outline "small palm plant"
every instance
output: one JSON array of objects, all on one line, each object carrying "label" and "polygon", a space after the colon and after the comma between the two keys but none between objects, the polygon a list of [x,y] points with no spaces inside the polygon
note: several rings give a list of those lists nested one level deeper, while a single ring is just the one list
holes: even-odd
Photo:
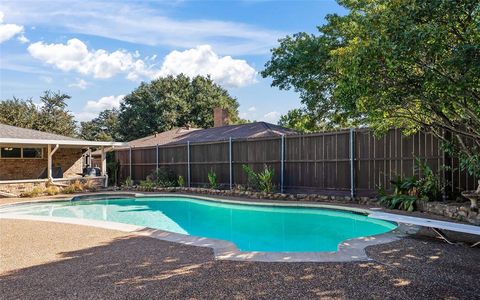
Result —
[{"label": "small palm plant", "polygon": [[179,175],[178,178],[177,182],[179,187],[185,187],[185,180],[183,176]]},{"label": "small palm plant", "polygon": [[257,177],[259,188],[262,192],[270,193],[273,192],[274,187],[273,182],[274,173],[274,169],[269,167],[266,164],[263,171],[258,173],[257,172]]},{"label": "small palm plant", "polygon": [[401,176],[397,176],[397,178],[390,181],[393,187],[393,193],[388,196],[384,190],[380,190],[380,203],[385,205],[389,208],[394,209],[399,209],[409,211],[414,211],[417,198],[415,195],[416,191],[416,187],[417,179],[413,176],[402,179]]},{"label": "small palm plant", "polygon": [[210,188],[214,189],[218,189],[217,177],[216,173],[212,170],[211,169],[208,173],[208,177],[209,183]]},{"label": "small palm plant", "polygon": [[269,193],[273,192],[274,188],[273,180],[274,176],[274,170],[266,165],[264,165],[264,170],[258,173],[255,173],[252,168],[248,165],[242,165],[243,169],[247,177],[247,187],[255,190],[259,190],[264,192]]}]

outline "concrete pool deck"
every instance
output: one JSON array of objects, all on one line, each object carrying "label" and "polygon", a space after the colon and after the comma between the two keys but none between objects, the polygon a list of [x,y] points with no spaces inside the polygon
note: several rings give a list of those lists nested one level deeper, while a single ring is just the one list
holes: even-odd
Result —
[{"label": "concrete pool deck", "polygon": [[21,220],[0,220],[0,289],[3,299],[41,299],[50,298],[73,299],[97,298],[120,299],[130,298],[207,299],[270,299],[274,298],[297,299],[327,298],[332,299],[436,299],[440,298],[461,299],[478,299],[478,286],[480,270],[480,249],[451,245],[428,236],[428,232],[421,232],[391,243],[367,247],[367,253],[372,260],[365,262],[331,263],[286,263],[247,262],[215,260],[212,249],[184,245],[108,229],[66,224]]}]

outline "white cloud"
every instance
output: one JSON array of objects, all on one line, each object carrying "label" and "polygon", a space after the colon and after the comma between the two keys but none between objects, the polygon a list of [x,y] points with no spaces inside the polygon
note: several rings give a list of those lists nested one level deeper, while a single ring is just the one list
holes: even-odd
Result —
[{"label": "white cloud", "polygon": [[248,108],[248,111],[251,112],[255,112],[256,111],[256,107],[254,106],[252,106]]},{"label": "white cloud", "polygon": [[3,22],[4,14],[1,10],[0,13],[0,43],[2,43],[12,38],[17,35],[20,35],[18,39],[22,42],[27,39],[24,37],[23,33],[23,26],[22,26],[15,24],[4,24]]},{"label": "white cloud", "polygon": [[210,75],[213,80],[221,85],[237,87],[248,85],[255,81],[256,71],[244,60],[234,59],[230,56],[219,57],[212,49],[211,45],[202,45],[195,48],[183,51],[171,51],[165,58],[159,73],[160,76],[175,75],[182,73],[190,77],[198,75]]},{"label": "white cloud", "polygon": [[179,19],[167,16],[168,9],[154,8],[146,2],[121,2],[79,1],[71,0],[67,5],[62,1],[50,1],[46,6],[44,1],[32,0],[3,0],[2,9],[8,13],[10,19],[30,27],[40,25],[51,26],[53,19],[56,26],[67,32],[97,36],[134,43],[138,43],[153,46],[165,46],[177,49],[188,49],[204,44],[210,44],[219,53],[223,55],[268,54],[270,49],[276,45],[278,39],[286,35],[288,33],[239,22],[205,19]]},{"label": "white cloud", "polygon": [[74,114],[76,121],[84,122],[85,121],[89,121],[97,117],[98,115],[98,113],[88,112],[77,112],[79,113],[74,113]]},{"label": "white cloud", "polygon": [[142,72],[145,65],[142,60],[134,60],[134,55],[124,50],[118,50],[110,53],[102,49],[89,51],[85,43],[75,38],[67,41],[67,44],[48,44],[41,42],[33,43],[27,48],[31,56],[44,62],[55,66],[59,69],[65,71],[75,71],[85,75],[91,75],[96,78],[109,78],[119,73],[128,73],[127,77],[130,79],[135,79],[138,77],[137,73]]},{"label": "white cloud", "polygon": [[76,87],[80,89],[84,89],[86,88],[88,84],[89,83],[82,79],[77,79],[77,81],[68,85],[70,87]]},{"label": "white cloud", "polygon": [[101,98],[97,100],[88,100],[84,108],[81,112],[74,113],[75,117],[78,121],[87,121],[91,120],[96,117],[97,117],[100,112],[107,109],[119,108],[122,101],[125,95],[120,95],[116,96],[112,95],[113,96],[106,96]]},{"label": "white cloud", "polygon": [[94,112],[100,112],[106,109],[119,108],[122,101],[125,96],[126,95],[121,95],[115,96],[111,95],[113,96],[106,96],[99,99],[95,101],[93,100],[87,101],[87,103],[85,107],[86,110]]},{"label": "white cloud", "polygon": [[29,39],[24,36],[26,35],[21,34],[23,35],[21,35],[16,39],[19,41],[24,44],[30,42],[30,40]]},{"label": "white cloud", "polygon": [[84,75],[90,75],[96,78],[109,78],[121,73],[126,74],[126,78],[134,81],[144,78],[154,79],[160,76],[175,75],[182,73],[191,77],[198,75],[210,75],[212,79],[219,84],[231,87],[238,87],[247,85],[255,82],[256,72],[245,60],[234,59],[230,56],[218,56],[208,44],[184,51],[171,51],[165,58],[160,68],[155,68],[155,56],[139,59],[140,55],[137,51],[133,54],[124,50],[118,50],[111,52],[102,49],[96,50],[89,49],[85,43],[75,38],[69,40],[64,44],[47,44],[43,42],[32,43],[27,49],[31,56],[64,71],[74,71]]},{"label": "white cloud", "polygon": [[268,113],[263,116],[264,121],[271,123],[272,123],[276,124],[279,120],[281,115],[280,113],[276,111],[273,111]]}]

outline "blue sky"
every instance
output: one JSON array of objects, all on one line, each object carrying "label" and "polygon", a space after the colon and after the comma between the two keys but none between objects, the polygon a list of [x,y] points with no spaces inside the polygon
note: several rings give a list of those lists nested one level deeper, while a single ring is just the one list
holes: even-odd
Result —
[{"label": "blue sky", "polygon": [[298,94],[290,91],[282,91],[270,86],[270,79],[264,79],[258,74],[270,57],[269,50],[278,44],[277,40],[287,35],[302,31],[316,33],[316,26],[325,23],[325,15],[333,13],[344,14],[345,10],[334,1],[327,0],[309,1],[74,1],[15,1],[3,0],[0,4],[0,99],[8,99],[14,96],[25,99],[32,98],[35,102],[45,89],[59,90],[72,96],[68,106],[79,121],[92,119],[103,109],[119,106],[123,95],[128,94],[143,81],[170,74],[185,73],[189,75],[208,74],[239,100],[241,117],[253,120],[263,120],[275,123],[281,114],[300,105]]}]

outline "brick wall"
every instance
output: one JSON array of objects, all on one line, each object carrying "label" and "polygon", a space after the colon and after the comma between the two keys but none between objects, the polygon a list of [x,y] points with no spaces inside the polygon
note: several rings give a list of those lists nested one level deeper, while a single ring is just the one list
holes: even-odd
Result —
[{"label": "brick wall", "polygon": [[[36,179],[47,167],[47,150],[44,148],[44,157],[41,159],[4,159],[0,158],[0,180]],[[64,177],[68,177],[79,176],[75,173],[82,173],[82,149],[66,148],[60,148],[53,154],[53,166],[56,167],[60,166],[62,169]]]}]

